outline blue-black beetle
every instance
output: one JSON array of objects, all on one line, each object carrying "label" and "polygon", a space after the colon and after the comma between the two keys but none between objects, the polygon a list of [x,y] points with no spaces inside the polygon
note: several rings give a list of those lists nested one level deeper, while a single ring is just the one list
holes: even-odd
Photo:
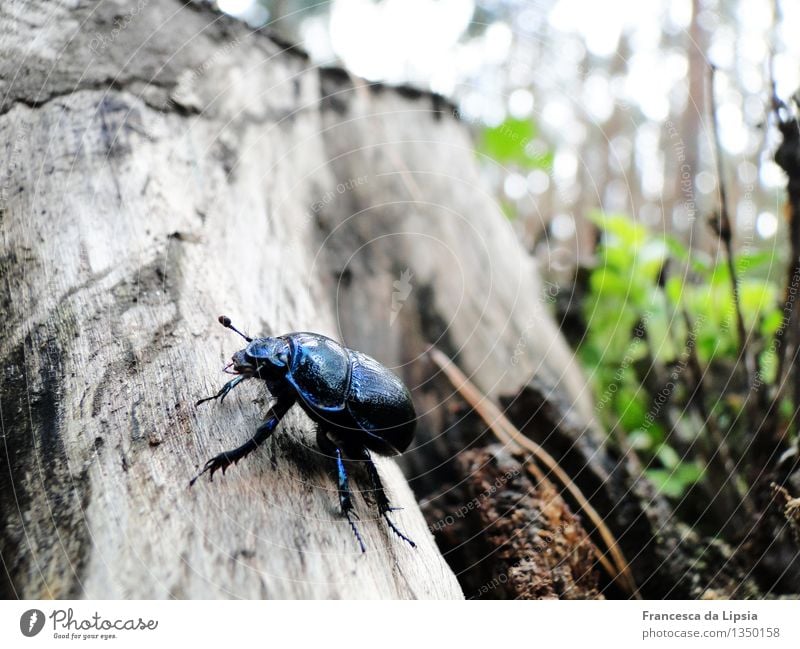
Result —
[{"label": "blue-black beetle", "polygon": [[227,316],[219,316],[219,322],[244,338],[248,343],[246,348],[235,353],[226,371],[237,375],[215,395],[199,400],[196,405],[219,398],[223,400],[232,389],[248,378],[258,378],[265,381],[274,401],[267,418],[258,428],[254,436],[240,447],[217,455],[208,461],[201,472],[191,480],[190,486],[207,471],[211,480],[217,470],[226,471],[227,467],[248,455],[271,436],[280,420],[296,402],[318,425],[316,440],[320,450],[336,462],[341,513],[347,518],[363,553],[365,546],[353,519],[352,496],[343,457],[364,461],[368,473],[379,513],[397,535],[414,547],[414,542],[399,530],[388,516],[392,509],[370,451],[383,455],[396,455],[406,450],[412,441],[416,424],[416,415],[409,391],[399,378],[370,356],[344,347],[332,339],[316,333],[298,332],[276,337],[250,338],[236,328]]}]

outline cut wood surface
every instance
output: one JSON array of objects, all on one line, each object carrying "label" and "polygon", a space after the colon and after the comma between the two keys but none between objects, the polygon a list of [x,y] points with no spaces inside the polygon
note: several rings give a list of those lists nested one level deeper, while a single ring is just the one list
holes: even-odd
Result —
[{"label": "cut wood surface", "polygon": [[[335,311],[315,262],[313,205],[341,182],[328,170],[320,105],[320,73],[303,57],[225,17],[173,1],[147,3],[134,16],[135,2],[5,2],[0,12],[0,140],[4,149],[0,271],[4,324],[0,337],[2,380],[0,464],[2,594],[7,597],[166,598],[369,598],[461,598],[461,588],[441,555],[396,462],[384,459],[378,464],[396,511],[395,522],[419,544],[415,550],[393,535],[360,496],[355,503],[368,552],[362,555],[347,523],[340,518],[332,468],[314,447],[314,425],[296,407],[284,420],[270,444],[213,481],[188,482],[209,457],[240,444],[254,432],[269,404],[266,389],[250,380],[221,403],[194,407],[195,399],[215,392],[227,377],[220,370],[242,341],[215,321],[224,312],[250,333],[275,334],[311,329],[338,338]],[[355,488],[365,482],[356,470]]]}]

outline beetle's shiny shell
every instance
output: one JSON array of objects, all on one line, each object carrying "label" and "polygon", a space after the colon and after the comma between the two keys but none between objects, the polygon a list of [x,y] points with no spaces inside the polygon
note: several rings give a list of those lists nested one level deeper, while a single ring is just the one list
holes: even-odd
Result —
[{"label": "beetle's shiny shell", "polygon": [[416,416],[410,394],[401,380],[388,369],[370,356],[344,347],[335,341],[319,334],[298,331],[281,337],[290,343],[290,361],[286,376],[297,392],[307,413],[322,425],[327,425],[346,442],[354,437],[369,448],[381,454],[390,455],[401,453],[409,446],[413,438],[416,422]]}]

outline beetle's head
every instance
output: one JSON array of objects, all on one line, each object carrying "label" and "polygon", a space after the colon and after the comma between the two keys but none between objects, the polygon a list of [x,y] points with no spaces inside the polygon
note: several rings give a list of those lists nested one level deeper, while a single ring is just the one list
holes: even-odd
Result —
[{"label": "beetle's head", "polygon": [[267,337],[254,339],[244,334],[233,325],[228,317],[223,315],[219,317],[219,322],[224,326],[234,331],[244,338],[249,343],[246,348],[236,352],[232,357],[230,366],[232,373],[243,376],[247,378],[254,377],[265,379],[273,378],[284,371],[288,363],[289,349],[288,342],[280,338]]},{"label": "beetle's head", "polygon": [[246,348],[235,353],[232,357],[232,368],[235,373],[248,377],[256,377],[264,379],[272,378],[284,372],[288,363],[289,345],[284,339],[267,337],[253,339]]},{"label": "beetle's head", "polygon": [[257,366],[247,358],[246,349],[243,349],[233,354],[229,367],[232,368],[230,372],[247,377],[248,378],[256,374]]}]

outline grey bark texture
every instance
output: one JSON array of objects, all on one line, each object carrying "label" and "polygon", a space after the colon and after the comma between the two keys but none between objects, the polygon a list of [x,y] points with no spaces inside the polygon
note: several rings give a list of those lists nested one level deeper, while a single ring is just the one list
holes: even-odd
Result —
[{"label": "grey bark texture", "polygon": [[0,19],[0,139],[4,148],[1,272],[4,325],[0,338],[2,381],[0,465],[2,592],[7,597],[162,598],[166,597],[323,598],[358,597],[461,598],[461,588],[437,548],[411,492],[394,460],[378,463],[397,511],[395,522],[419,543],[416,551],[391,534],[360,498],[356,504],[368,552],[362,555],[346,522],[341,521],[330,464],[315,449],[313,425],[298,409],[292,409],[269,444],[213,482],[187,483],[206,459],[243,442],[254,431],[268,405],[266,391],[251,380],[223,403],[194,408],[196,398],[215,392],[226,376],[219,370],[242,341],[216,324],[216,314],[229,313],[248,331],[275,334],[310,328],[337,337],[336,314],[315,259],[318,243],[311,205],[340,182],[329,169],[320,99],[320,74],[306,59],[224,17],[175,2],[130,3],[4,2]]}]

